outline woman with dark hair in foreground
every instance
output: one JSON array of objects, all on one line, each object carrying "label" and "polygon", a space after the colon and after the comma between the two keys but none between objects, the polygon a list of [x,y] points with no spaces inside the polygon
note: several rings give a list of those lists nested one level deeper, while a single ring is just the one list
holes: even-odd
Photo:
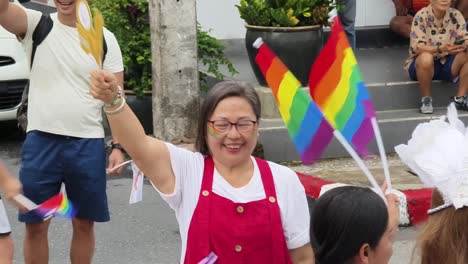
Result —
[{"label": "woman with dark hair in foreground", "polygon": [[387,195],[388,207],[380,196],[368,188],[352,186],[336,187],[325,193],[317,200],[311,222],[311,236],[315,237],[317,244],[315,249],[316,255],[316,264],[384,264],[388,263],[393,251],[392,246],[395,235],[398,230],[399,214],[397,204],[399,199],[393,194]]}]

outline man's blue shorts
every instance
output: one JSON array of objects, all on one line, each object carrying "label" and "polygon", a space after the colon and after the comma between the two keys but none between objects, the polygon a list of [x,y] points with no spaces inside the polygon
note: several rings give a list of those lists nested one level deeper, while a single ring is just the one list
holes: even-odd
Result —
[{"label": "man's blue shorts", "polygon": [[[69,200],[78,208],[77,218],[97,222],[105,222],[110,220],[106,192],[106,157],[103,139],[87,139],[58,135],[36,131],[30,131],[27,135],[22,148],[20,173],[20,180],[23,185],[24,195],[36,203],[40,204],[60,192],[62,183],[64,183]],[[41,222],[43,218],[31,213],[19,213],[19,221],[29,223]]]},{"label": "man's blue shorts", "polygon": [[[451,55],[447,57],[446,56],[446,61],[443,65],[438,59],[434,61],[434,73],[433,80],[452,81],[455,79],[452,75],[452,70],[451,72],[453,61],[454,63],[455,55]],[[408,70],[410,78],[414,81],[417,81],[416,66],[415,67],[416,61],[416,59],[412,61]]]}]

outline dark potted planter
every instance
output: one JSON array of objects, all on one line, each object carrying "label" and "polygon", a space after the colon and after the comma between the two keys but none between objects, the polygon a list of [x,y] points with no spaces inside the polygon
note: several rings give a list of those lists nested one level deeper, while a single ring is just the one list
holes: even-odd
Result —
[{"label": "dark potted planter", "polygon": [[129,106],[138,118],[144,129],[146,134],[153,135],[153,124],[152,103],[152,94],[146,94],[142,96],[137,96],[133,94],[126,94],[126,101]]},{"label": "dark potted planter", "polygon": [[266,86],[266,82],[255,61],[257,50],[252,47],[252,43],[259,37],[267,44],[304,86],[308,86],[308,78],[311,67],[322,48],[323,42],[323,26],[328,25],[328,13],[337,6],[333,0],[240,0],[238,5],[236,5],[241,18],[245,21],[247,30],[246,35],[245,42],[251,66],[255,74],[258,81],[261,85]]},{"label": "dark potted planter", "polygon": [[322,26],[285,27],[271,27],[246,25],[247,30],[245,39],[245,43],[251,66],[255,74],[257,80],[261,85],[266,86],[266,81],[255,60],[258,50],[252,46],[253,42],[260,37],[275,53],[304,86],[308,85],[309,72],[323,45],[323,30]]}]

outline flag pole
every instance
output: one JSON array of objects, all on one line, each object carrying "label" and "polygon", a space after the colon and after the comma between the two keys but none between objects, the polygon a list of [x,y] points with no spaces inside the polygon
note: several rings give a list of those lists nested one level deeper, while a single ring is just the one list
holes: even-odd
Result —
[{"label": "flag pole", "polygon": [[384,172],[385,180],[387,184],[388,187],[387,192],[390,192],[392,189],[392,187],[390,175],[388,162],[386,154],[381,135],[380,129],[377,122],[376,117],[371,117],[371,122],[374,132],[381,160]]},{"label": "flag pole", "polygon": [[[29,211],[27,212],[37,209],[39,206],[35,203],[20,193],[13,197],[13,200],[19,205],[23,207]],[[55,210],[53,209],[46,213],[44,217],[43,215],[43,221],[46,221],[53,217],[54,215]]]},{"label": "flag pole", "polygon": [[129,160],[124,162],[120,164],[119,164],[112,168],[107,171],[107,173],[109,173],[127,164],[132,162],[134,160]]},{"label": "flag pole", "polygon": [[17,195],[13,197],[14,201],[25,208],[29,211],[31,211],[37,208],[39,206],[33,202],[29,199],[24,196],[24,195],[20,193],[20,194]]},{"label": "flag pole", "polygon": [[382,191],[376,180],[362,160],[357,153],[349,143],[344,137],[338,130],[334,130],[333,134],[334,134],[335,138],[341,143],[346,150],[348,152],[358,165],[359,167],[364,173],[368,179],[371,184],[373,188],[375,188],[379,195],[386,201],[385,196]]}]

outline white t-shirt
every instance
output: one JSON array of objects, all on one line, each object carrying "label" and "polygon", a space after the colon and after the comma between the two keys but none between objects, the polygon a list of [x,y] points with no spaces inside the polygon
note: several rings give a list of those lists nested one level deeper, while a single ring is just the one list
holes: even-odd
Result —
[{"label": "white t-shirt", "polygon": [[[184,263],[187,241],[188,229],[199,198],[204,168],[204,156],[200,153],[195,153],[175,146],[171,144],[167,143],[171,158],[171,163],[176,179],[176,187],[174,193],[169,195],[165,195],[158,191],[163,198],[175,212],[179,225],[182,243],[181,258],[180,263]],[[272,162],[268,162],[273,175],[277,198],[280,209],[284,233],[288,249],[294,249],[309,243],[310,239],[309,229],[310,219],[308,205],[304,188],[300,182],[296,173],[290,169]],[[254,174],[250,182],[245,186],[240,188],[236,188],[230,185],[215,169],[213,181],[213,192],[236,203],[244,203],[261,200],[266,198],[262,181],[258,166],[252,156],[254,167]]]},{"label": "white t-shirt", "polygon": [[0,234],[3,234],[11,232],[11,228],[6,213],[1,197],[0,198]]},{"label": "white t-shirt", "polygon": [[[84,138],[104,138],[101,109],[103,105],[102,101],[93,98],[89,93],[89,86],[90,72],[99,68],[92,57],[84,52],[80,46],[79,36],[76,28],[64,25],[59,21],[56,13],[50,15],[54,23],[52,29],[45,39],[37,48],[30,76],[29,102],[28,109],[28,131],[35,130],[56,134]],[[123,71],[123,63],[120,48],[114,35],[104,28],[104,36],[107,46],[107,51],[104,62],[104,70],[115,73]],[[32,44],[32,35],[41,17],[41,13],[35,10],[25,9],[27,15],[28,27],[26,35],[22,42],[29,61],[31,56]]]}]

